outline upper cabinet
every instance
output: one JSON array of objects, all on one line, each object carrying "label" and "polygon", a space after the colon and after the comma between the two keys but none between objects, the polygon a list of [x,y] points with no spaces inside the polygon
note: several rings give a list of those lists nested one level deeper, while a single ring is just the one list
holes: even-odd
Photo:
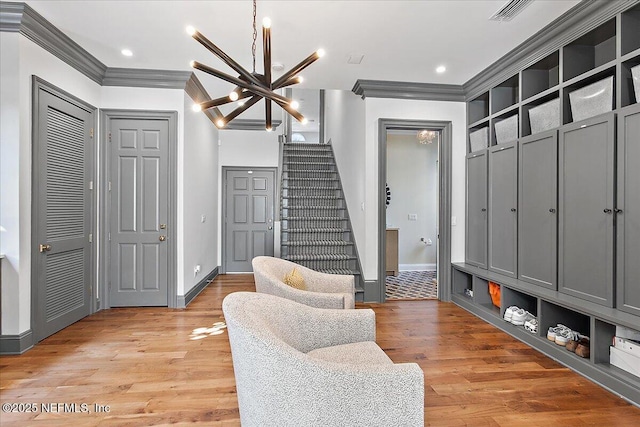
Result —
[{"label": "upper cabinet", "polygon": [[558,129],[562,126],[621,109],[640,102],[640,2],[633,5],[597,25],[545,53],[522,60],[522,69],[504,77],[499,70],[495,71],[497,81],[467,102],[468,125],[467,129],[469,153],[554,129]]}]

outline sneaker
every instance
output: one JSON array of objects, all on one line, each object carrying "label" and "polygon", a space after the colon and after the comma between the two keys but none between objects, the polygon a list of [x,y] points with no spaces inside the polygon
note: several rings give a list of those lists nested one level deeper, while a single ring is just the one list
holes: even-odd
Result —
[{"label": "sneaker", "polygon": [[517,306],[509,306],[505,311],[504,316],[504,320],[510,322],[511,322],[513,315],[515,311],[520,310]]},{"label": "sneaker", "polygon": [[567,329],[563,329],[558,333],[556,334],[555,343],[562,346],[566,346],[570,341],[575,341],[579,340],[578,333],[573,331],[572,330],[565,327]]},{"label": "sneaker", "polygon": [[534,317],[525,321],[524,326],[525,330],[526,330],[531,333],[537,333],[538,329],[538,324],[537,319]]},{"label": "sneaker", "polygon": [[511,323],[517,326],[523,326],[526,321],[536,318],[530,313],[522,309],[518,309],[512,316],[512,318]]},{"label": "sneaker", "polygon": [[557,327],[549,327],[547,335],[547,339],[551,341],[555,341],[557,335],[559,331]]}]

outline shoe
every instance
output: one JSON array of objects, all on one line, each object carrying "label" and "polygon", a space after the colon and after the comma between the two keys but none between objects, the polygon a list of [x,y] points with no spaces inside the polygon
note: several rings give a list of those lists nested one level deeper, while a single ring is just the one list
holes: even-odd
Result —
[{"label": "shoe", "polygon": [[566,346],[570,341],[576,341],[580,338],[579,337],[578,333],[571,330],[571,329],[565,328],[567,329],[563,329],[556,335],[555,342],[555,343],[562,346]]},{"label": "shoe", "polygon": [[579,341],[575,350],[576,355],[577,355],[584,358],[589,358],[590,356],[590,342],[588,337],[582,337]]},{"label": "shoe", "polygon": [[505,311],[504,316],[504,320],[510,322],[511,322],[513,315],[515,311],[520,310],[517,306],[509,306]]},{"label": "shoe", "polygon": [[520,309],[514,313],[512,317],[511,323],[517,326],[523,326],[526,321],[536,318],[530,313],[522,309]]},{"label": "shoe", "polygon": [[579,341],[574,340],[570,340],[566,345],[566,349],[571,352],[575,352],[576,349],[578,345]]},{"label": "shoe", "polygon": [[538,324],[537,320],[534,316],[533,318],[525,321],[524,326],[525,330],[526,330],[531,333],[537,333],[538,329]]},{"label": "shoe", "polygon": [[558,331],[557,327],[549,327],[547,334],[547,339],[551,341],[555,341]]}]

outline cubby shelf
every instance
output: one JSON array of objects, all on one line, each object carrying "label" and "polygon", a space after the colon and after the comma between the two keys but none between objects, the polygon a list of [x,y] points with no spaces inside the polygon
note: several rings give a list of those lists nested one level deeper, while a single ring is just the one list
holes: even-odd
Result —
[{"label": "cubby shelf", "polygon": [[[612,319],[600,312],[596,315],[592,314],[595,304],[571,296],[563,295],[558,299],[558,292],[462,263],[453,263],[452,268],[452,301],[458,305],[507,333],[572,369],[615,391],[631,402],[640,405],[640,378],[610,364],[609,349],[616,330],[616,324],[634,329],[638,328],[637,318],[631,315],[617,314]],[[590,337],[590,357],[584,358],[547,339],[547,328],[562,324],[582,334]],[[538,323],[538,333],[533,333],[502,319],[506,308],[514,305],[536,316]],[[489,280],[501,286],[501,304],[500,308],[493,305],[488,292]],[[473,289],[473,298],[464,296],[464,289]]]},{"label": "cubby shelf", "polygon": [[560,105],[558,127],[575,121],[572,113],[569,93],[608,77],[614,77],[614,88],[611,102],[613,111],[640,102],[635,96],[631,68],[640,64],[640,3],[609,19],[595,28],[549,53],[500,83],[489,88],[468,102],[468,133],[487,123],[490,131],[489,146],[495,145],[496,141],[494,127],[495,123],[516,111],[519,115],[519,138],[533,134],[528,111],[532,108],[556,97],[560,98]]},{"label": "cubby shelf", "polygon": [[[452,301],[491,324],[639,406],[640,402],[640,378],[612,364],[611,346],[618,327],[640,330],[637,266],[630,268],[619,261],[626,256],[637,260],[637,246],[620,246],[621,233],[627,233],[626,223],[638,216],[637,204],[622,197],[637,180],[637,155],[626,153],[627,141],[637,141],[637,125],[640,121],[640,95],[636,97],[632,69],[640,66],[640,0],[627,2],[600,2],[601,11],[553,37],[549,43],[530,52],[512,67],[497,69],[485,77],[490,84],[474,88],[475,97],[467,105],[467,135],[484,127],[488,130],[488,149],[467,155],[467,168],[473,158],[474,169],[467,169],[467,232],[465,252],[467,263],[453,263]],[[592,196],[605,177],[585,182],[576,171],[592,160],[588,169],[595,177],[604,157],[608,159],[606,169],[606,196],[615,210],[605,208],[604,213],[625,213],[615,222],[608,223],[618,239],[617,245],[609,241],[592,261],[602,260],[601,271],[612,272],[603,281],[601,277],[590,282],[576,279],[580,263],[562,258],[568,250],[578,260],[586,257],[576,256],[585,245],[567,245],[566,195],[580,192],[580,183],[567,190],[563,179],[576,178]],[[511,198],[511,187],[500,187],[491,182],[492,171],[505,170],[504,164],[491,163],[492,154],[499,152],[497,127],[504,142],[514,135],[512,124],[517,116],[517,187],[511,212],[518,212],[515,225],[502,221],[503,229],[490,222],[493,210],[489,203],[497,192]],[[586,359],[547,339],[547,329],[562,324],[590,338],[590,356]],[[516,262],[523,281],[516,274],[493,268],[491,252],[498,253],[494,243],[499,241],[498,249],[507,254],[514,253],[504,248],[513,241],[506,236],[517,236]],[[526,310],[538,318],[538,331],[534,334],[503,320],[504,310],[513,305]],[[501,307],[493,305],[489,291],[489,281],[500,285]],[[536,233],[547,236],[534,246],[545,249],[537,251],[520,244],[525,238],[534,243]],[[616,155],[593,155],[595,149],[606,143]],[[571,271],[575,293],[567,285],[566,271]],[[536,191],[522,189],[522,182],[536,183]],[[566,151],[573,135],[575,150]],[[602,297],[598,292],[604,287],[608,293]],[[593,225],[597,218],[583,222]],[[606,133],[606,141],[600,136],[599,131]],[[545,229],[532,229],[532,223]],[[473,296],[465,296],[466,288]],[[604,84],[586,88],[598,82]],[[543,168],[543,164],[556,166]]]}]

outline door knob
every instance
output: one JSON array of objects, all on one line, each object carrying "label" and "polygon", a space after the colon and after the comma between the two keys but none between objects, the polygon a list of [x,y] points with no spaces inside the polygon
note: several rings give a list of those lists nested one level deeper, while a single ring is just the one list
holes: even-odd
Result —
[{"label": "door knob", "polygon": [[164,235],[160,235],[159,238],[160,241],[164,241],[166,240],[166,236]]},{"label": "door knob", "polygon": [[165,224],[160,224],[160,229],[166,229],[167,227],[167,225]]},{"label": "door knob", "polygon": [[515,208],[511,208],[511,212],[516,212],[516,209]]},{"label": "door knob", "polygon": [[273,228],[273,226],[268,226],[268,230],[272,230]]},{"label": "door knob", "polygon": [[486,208],[482,208],[481,210],[482,212],[486,212],[487,209]]},{"label": "door knob", "polygon": [[48,251],[50,251],[52,248],[50,244],[40,244],[39,247],[39,252],[42,253]]},{"label": "door knob", "polygon": [[616,213],[621,213],[619,214],[623,213],[623,210],[621,209],[616,209],[618,208],[614,209],[615,214]]},{"label": "door knob", "polygon": [[550,213],[554,213],[557,211],[553,208],[550,208],[549,211]]},{"label": "door knob", "polygon": [[606,214],[612,213],[612,209],[604,209],[604,213],[608,213]]}]

